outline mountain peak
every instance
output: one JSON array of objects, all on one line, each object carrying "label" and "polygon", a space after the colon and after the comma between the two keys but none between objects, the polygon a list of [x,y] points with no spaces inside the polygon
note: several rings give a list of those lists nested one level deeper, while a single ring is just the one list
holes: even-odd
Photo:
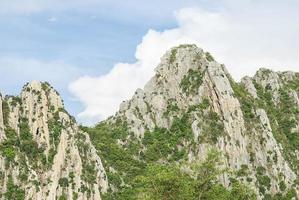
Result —
[{"label": "mountain peak", "polygon": [[42,82],[34,80],[24,86],[21,93],[21,99],[26,102],[30,104],[38,104],[45,105],[50,108],[49,109],[53,111],[57,111],[59,109],[64,107],[63,102],[61,98],[59,93],[47,82]]},{"label": "mountain peak", "polygon": [[[13,188],[20,188],[16,190],[28,199],[66,199],[65,189],[70,185],[68,189],[69,199],[100,199],[100,192],[105,192],[107,188],[107,178],[100,159],[87,134],[81,131],[73,118],[64,110],[62,100],[57,91],[46,82],[33,81],[24,85],[20,96],[7,96],[4,100],[0,99],[0,172],[6,171],[0,178],[0,193],[7,195],[10,190],[5,187],[10,184]],[[13,142],[12,139],[13,139],[19,142]],[[84,191],[80,189],[85,187]],[[88,195],[85,191],[88,190]]]}]

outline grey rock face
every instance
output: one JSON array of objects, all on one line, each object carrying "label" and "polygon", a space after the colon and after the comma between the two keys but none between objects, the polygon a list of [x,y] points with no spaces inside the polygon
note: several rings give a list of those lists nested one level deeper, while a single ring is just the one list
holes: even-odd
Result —
[{"label": "grey rock face", "polygon": [[[19,98],[10,96],[5,98],[5,114],[0,109],[0,128],[1,134],[5,133],[6,137],[2,140],[3,144],[11,142],[12,138],[18,138],[19,143],[2,147],[0,155],[0,170],[3,175],[0,179],[0,192],[3,194],[1,199],[6,199],[8,194],[8,181],[11,179],[14,185],[19,188],[19,192],[24,194],[25,199],[40,200],[40,199],[55,200],[62,196],[68,199],[92,199],[96,200],[101,199],[100,193],[106,191],[108,185],[105,171],[98,154],[91,142],[88,135],[80,130],[72,117],[64,110],[62,101],[59,95],[49,84],[34,81],[24,86]],[[13,158],[7,153],[7,149],[13,152]],[[8,121],[3,125],[3,117]],[[92,176],[93,180],[89,180],[86,176]]]},{"label": "grey rock face", "polygon": [[[299,74],[288,72],[278,73],[265,69],[260,69],[253,78],[244,77],[240,84],[234,82],[223,65],[216,62],[210,55],[194,45],[181,45],[170,50],[162,57],[161,62],[156,69],[156,74],[146,85],[143,90],[138,89],[132,99],[123,103],[120,107],[120,111],[110,121],[120,117],[127,121],[131,131],[138,137],[143,137],[145,130],[152,130],[156,127],[170,128],[174,117],[183,116],[189,108],[201,104],[204,100],[208,100],[211,110],[217,114],[223,125],[223,135],[218,137],[215,144],[200,140],[206,119],[202,117],[202,113],[194,112],[193,119],[191,125],[197,147],[195,150],[189,150],[189,161],[202,159],[209,148],[217,148],[225,155],[226,159],[225,165],[229,168],[237,171],[246,168],[247,172],[246,177],[236,177],[250,185],[256,190],[260,200],[267,194],[273,195],[279,193],[285,193],[279,188],[282,183],[288,188],[295,189],[298,193],[298,187],[294,184],[299,175],[286,159],[283,147],[274,135],[272,126],[274,122],[269,120],[268,113],[257,104],[262,101],[258,95],[260,88],[271,91],[271,100],[275,106],[281,105],[281,91],[287,81],[295,81],[299,86],[299,79],[294,79]],[[296,103],[298,110],[298,91],[292,90],[290,95]],[[224,185],[229,186],[229,176],[221,177],[221,181]],[[269,186],[262,186],[261,177],[270,179]],[[250,109],[245,108],[246,104],[246,99],[250,99]],[[262,187],[266,189],[262,192],[258,189]],[[248,118],[247,113],[251,113]]]},{"label": "grey rock face", "polygon": [[[222,152],[224,160],[224,166],[236,172],[219,177],[219,182],[230,188],[231,178],[237,179],[249,185],[258,194],[258,199],[279,194],[284,194],[291,190],[298,192],[299,151],[295,143],[299,129],[299,74],[291,72],[276,72],[266,69],[260,69],[254,77],[244,77],[240,83],[236,83],[229,74],[224,65],[217,63],[211,55],[194,45],[181,45],[170,50],[162,57],[160,63],[155,70],[157,74],[145,85],[144,89],[137,89],[133,97],[129,100],[122,103],[118,112],[103,123],[118,128],[117,121],[126,122],[125,126],[130,130],[126,133],[123,128],[119,138],[114,138],[118,147],[128,148],[131,141],[138,152],[147,152],[147,146],[141,142],[146,133],[155,133],[156,128],[170,130],[177,119],[181,119],[187,115],[189,119],[184,121],[184,128],[189,129],[192,137],[184,138],[175,148],[179,151],[186,151],[184,162],[191,162],[204,159],[208,151],[213,148]],[[105,162],[106,170],[101,161],[101,152],[97,151],[90,141],[89,135],[80,130],[74,119],[64,110],[62,101],[58,93],[48,84],[34,81],[24,87],[19,97],[0,97],[0,141],[2,145],[13,142],[15,137],[19,139],[20,145],[16,144],[10,145],[14,148],[6,151],[0,149],[0,170],[3,174],[0,178],[0,193],[5,194],[8,190],[7,185],[10,180],[23,191],[27,199],[46,199],[53,200],[63,196],[69,199],[100,199],[102,194],[109,190],[117,191],[111,180],[107,180],[106,172],[118,177],[127,173],[111,166],[112,159],[102,158]],[[139,161],[144,159],[137,154],[132,156],[132,160]],[[169,155],[164,158],[159,158],[158,162],[168,162]],[[121,185],[126,185],[125,179],[120,177]],[[25,148],[28,145],[34,150],[35,154]],[[180,163],[180,159],[170,162]]]}]

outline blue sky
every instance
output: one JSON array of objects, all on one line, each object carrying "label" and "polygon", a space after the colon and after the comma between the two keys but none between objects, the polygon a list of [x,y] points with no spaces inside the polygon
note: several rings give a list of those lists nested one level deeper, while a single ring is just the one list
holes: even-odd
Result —
[{"label": "blue sky", "polygon": [[[266,65],[276,70],[299,70],[298,63],[296,56],[299,49],[297,37],[299,32],[298,22],[299,16],[298,12],[299,4],[296,0],[279,1],[261,0],[262,1],[250,0],[237,1],[231,0],[190,0],[180,1],[160,0],[144,1],[130,0],[126,1],[112,0],[4,0],[0,2],[0,91],[5,94],[18,94],[25,83],[31,80],[49,81],[62,95],[67,109],[83,123],[90,124],[103,119],[117,110],[118,104],[123,100],[129,98],[137,87],[142,87],[153,72],[154,67],[163,53],[172,46],[181,43],[192,42],[210,51],[222,62],[226,63],[236,79],[246,74],[252,75],[257,68]],[[135,82],[130,83],[130,78],[122,78],[131,73],[137,73]],[[117,82],[124,87],[118,87]],[[107,89],[112,91],[107,95]]]},{"label": "blue sky", "polygon": [[[15,60],[18,64],[0,66],[0,92],[7,94],[18,94],[22,86],[28,81],[35,79],[48,81],[58,89],[62,94],[64,98],[66,107],[75,115],[82,108],[79,103],[73,100],[67,89],[68,83],[83,75],[99,75],[103,73],[107,73],[114,63],[121,61],[128,62],[134,61],[134,53],[136,47],[149,27],[158,28],[163,28],[171,26],[175,23],[171,18],[172,12],[168,13],[167,19],[160,20],[154,20],[149,16],[142,16],[127,14],[136,10],[131,8],[121,8],[117,6],[96,3],[96,7],[88,6],[81,12],[77,6],[75,9],[68,5],[62,9],[51,9],[47,7],[37,11],[29,11],[29,13],[20,13],[12,8],[11,13],[3,13],[0,19],[0,58],[6,59]],[[43,64],[53,62],[60,62],[64,64],[61,67],[66,64],[73,66],[64,77],[54,73],[43,73],[52,71],[50,65],[47,70]],[[34,67],[30,66],[30,60],[41,62],[43,63],[39,66]],[[20,1],[17,3],[21,7],[25,3]],[[58,73],[65,70],[52,69]]]}]

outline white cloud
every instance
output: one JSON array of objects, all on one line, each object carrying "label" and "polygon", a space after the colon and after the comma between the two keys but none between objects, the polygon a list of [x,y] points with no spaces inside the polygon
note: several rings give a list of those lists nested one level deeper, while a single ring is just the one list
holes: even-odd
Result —
[{"label": "white cloud", "polygon": [[260,67],[269,67],[275,70],[299,70],[299,61],[296,56],[299,50],[299,45],[296,39],[299,33],[298,18],[294,18],[294,13],[280,13],[284,16],[278,15],[276,7],[269,7],[267,12],[263,12],[264,5],[249,4],[249,0],[245,5],[253,9],[249,11],[234,8],[236,11],[219,10],[213,12],[196,8],[190,8],[182,9],[176,13],[176,18],[178,22],[178,27],[161,31],[150,30],[143,38],[142,42],[137,46],[136,55],[136,63],[130,64],[122,63],[116,64],[112,70],[107,74],[96,77],[83,76],[69,85],[69,90],[85,105],[85,110],[78,116],[81,121],[88,122],[95,122],[103,119],[113,114],[118,108],[122,100],[129,99],[138,87],[143,87],[146,82],[153,76],[155,68],[159,61],[161,56],[170,48],[181,43],[194,43],[205,50],[210,51],[219,62],[224,63],[235,78],[238,79],[245,75],[252,75]]}]

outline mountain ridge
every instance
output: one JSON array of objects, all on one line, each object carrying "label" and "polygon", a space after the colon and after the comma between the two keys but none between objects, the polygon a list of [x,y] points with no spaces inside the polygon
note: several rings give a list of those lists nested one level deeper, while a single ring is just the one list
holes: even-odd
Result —
[{"label": "mountain ridge", "polygon": [[[12,176],[13,184],[18,184],[23,191],[16,191],[23,194],[25,199],[51,199],[60,198],[71,199],[75,196],[79,199],[121,199],[119,195],[133,184],[132,180],[144,173],[143,168],[152,163],[179,166],[183,163],[191,163],[204,160],[212,148],[223,153],[225,167],[237,172],[236,174],[225,173],[218,178],[219,182],[229,189],[236,180],[250,186],[257,195],[257,199],[281,198],[285,195],[298,196],[299,142],[299,73],[291,72],[276,72],[262,68],[252,77],[245,76],[238,84],[233,80],[223,64],[219,64],[211,55],[194,45],[181,45],[166,52],[156,70],[156,75],[145,85],[144,89],[137,89],[132,98],[121,103],[119,111],[108,119],[98,123],[95,127],[79,127],[69,114],[64,110],[62,101],[59,95],[49,84],[35,81],[25,85],[19,97],[0,98],[0,169],[4,174],[2,191],[3,197],[7,197],[8,178]],[[21,139],[20,127],[30,129],[25,138],[33,140],[38,149],[45,144],[44,148],[38,154],[46,156],[44,163],[48,162],[49,152],[55,151],[53,157],[65,166],[53,164],[50,172],[44,167],[39,157],[36,165],[39,170],[34,174],[49,174],[53,182],[51,192],[47,193],[49,189],[42,178],[31,180],[41,182],[35,185],[36,189],[25,189],[28,185],[32,188],[32,182],[27,180],[21,183],[18,173],[12,174],[12,170],[20,171],[12,166],[10,162],[20,163],[18,155],[24,143]],[[7,142],[9,132],[14,132],[21,142],[20,146]],[[10,146],[14,146],[15,156],[11,162],[7,150]],[[25,154],[25,159],[30,160],[30,155]],[[6,163],[10,163],[9,168],[5,168]],[[82,161],[73,163],[73,159]],[[24,123],[21,118],[26,118]]]}]

